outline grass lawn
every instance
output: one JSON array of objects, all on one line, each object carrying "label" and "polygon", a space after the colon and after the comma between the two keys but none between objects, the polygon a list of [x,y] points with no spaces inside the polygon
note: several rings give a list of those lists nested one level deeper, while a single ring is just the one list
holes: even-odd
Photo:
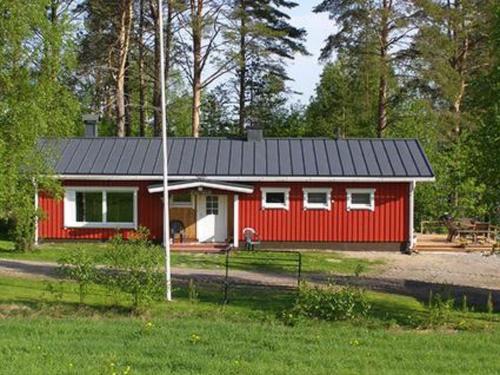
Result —
[{"label": "grass lawn", "polygon": [[78,307],[73,283],[63,282],[58,286],[64,293],[56,299],[47,290],[43,281],[0,277],[0,374],[170,374],[400,374],[422,374],[435,373],[458,374],[496,374],[500,368],[500,321],[498,315],[453,312],[453,319],[462,320],[476,329],[465,331],[447,329],[427,330],[414,328],[427,316],[426,308],[412,298],[376,293],[368,294],[373,310],[371,318],[358,322],[335,322],[304,321],[293,327],[286,326],[276,317],[278,312],[290,305],[295,297],[292,292],[267,289],[251,289],[236,291],[229,306],[220,306],[220,290],[201,290],[199,302],[189,302],[184,288],[176,288],[174,303],[157,303],[141,315],[131,314],[122,295],[113,306],[102,290],[93,288],[85,307]]},{"label": "grass lawn", "polygon": [[[366,274],[374,271],[384,262],[346,257],[340,253],[332,252],[309,252],[302,252],[302,272],[307,273],[323,273],[352,274],[359,268]],[[107,244],[103,243],[52,243],[42,244],[37,250],[30,252],[15,252],[11,242],[5,241],[0,241],[0,258],[47,261],[57,262],[63,256],[69,252],[81,249],[86,251],[94,256],[98,262],[103,260],[101,256]],[[233,253],[230,262],[232,269],[253,270],[264,270],[280,273],[295,273],[297,268],[297,254],[277,252],[251,252],[243,251]],[[172,266],[177,267],[208,268],[224,268],[226,259],[225,254],[184,253],[172,252]]]}]

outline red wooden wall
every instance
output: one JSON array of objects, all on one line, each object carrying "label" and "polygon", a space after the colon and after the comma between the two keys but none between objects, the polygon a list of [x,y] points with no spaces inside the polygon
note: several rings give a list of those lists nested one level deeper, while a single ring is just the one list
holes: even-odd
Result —
[{"label": "red wooden wall", "polygon": [[[261,241],[312,241],[335,242],[403,242],[408,240],[408,211],[409,185],[405,183],[334,183],[330,184],[308,183],[299,183],[273,184],[268,183],[255,185],[254,194],[240,194],[240,207],[239,214],[240,238],[242,229],[246,227],[252,227],[258,231]],[[302,187],[331,187],[333,201],[331,210],[304,210]],[[375,211],[360,210],[346,211],[346,188],[375,188]],[[290,187],[290,203],[289,210],[277,209],[262,209],[260,187]]]},{"label": "red wooden wall", "polygon": [[[57,200],[42,193],[39,196],[39,206],[44,212],[46,217],[39,222],[39,235],[40,239],[93,239],[98,240],[111,238],[116,234],[116,230],[112,229],[92,228],[64,228],[63,208],[64,204],[63,200]],[[138,224],[149,228],[154,239],[162,239],[162,216],[163,204],[161,198],[163,194],[151,194],[147,191],[147,187],[155,182],[130,181],[126,182],[96,181],[65,181],[63,186],[116,186],[139,187],[138,196]],[[125,237],[134,230],[119,230]]]},{"label": "red wooden wall", "polygon": [[[299,242],[312,241],[335,242],[405,242],[408,237],[408,203],[409,185],[405,183],[334,183],[330,184],[320,183],[263,183],[256,184],[254,194],[239,194],[239,217],[240,239],[242,229],[246,227],[255,227],[263,241],[295,241]],[[39,221],[39,238],[44,239],[108,239],[116,233],[114,229],[74,228],[64,228],[63,207],[63,200],[57,200],[42,193],[39,197],[39,205],[47,216]],[[65,181],[64,186],[116,186],[139,187],[138,198],[138,219],[139,225],[148,227],[154,239],[162,239],[162,214],[163,204],[161,200],[162,194],[150,194],[147,190],[147,186],[153,183],[148,181],[126,182],[96,181]],[[332,210],[303,210],[303,187],[332,187]],[[375,188],[375,211],[346,211],[346,188]],[[260,187],[279,186],[290,187],[290,210],[270,209],[262,209]],[[121,230],[125,238],[132,230]],[[228,226],[228,233],[232,233],[232,227]]]}]

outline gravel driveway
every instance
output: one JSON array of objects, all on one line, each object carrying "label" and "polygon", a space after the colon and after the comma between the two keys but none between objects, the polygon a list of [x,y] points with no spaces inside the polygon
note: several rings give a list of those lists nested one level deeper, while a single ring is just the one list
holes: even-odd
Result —
[{"label": "gravel driveway", "polygon": [[421,281],[432,283],[447,284],[500,290],[500,255],[485,256],[480,253],[423,252],[418,254],[406,255],[395,252],[343,252],[346,256],[368,259],[383,259],[386,263],[378,269],[376,276],[382,278]]}]

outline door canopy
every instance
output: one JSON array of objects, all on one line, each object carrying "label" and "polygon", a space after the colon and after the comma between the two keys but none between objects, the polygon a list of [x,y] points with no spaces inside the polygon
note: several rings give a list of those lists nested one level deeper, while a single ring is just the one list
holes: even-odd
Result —
[{"label": "door canopy", "polygon": [[[244,193],[248,194],[253,193],[254,189],[252,185],[247,185],[223,182],[219,181],[214,181],[208,180],[198,179],[196,180],[189,180],[185,181],[173,182],[168,184],[168,191],[183,190],[185,189],[200,188],[214,189],[239,193]],[[156,193],[163,192],[163,184],[156,184],[148,186],[148,193]]]}]

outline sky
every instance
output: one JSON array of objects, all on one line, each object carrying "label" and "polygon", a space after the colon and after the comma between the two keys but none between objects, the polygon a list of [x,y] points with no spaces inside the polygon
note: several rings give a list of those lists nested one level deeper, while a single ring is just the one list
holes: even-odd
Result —
[{"label": "sky", "polygon": [[298,6],[290,12],[292,25],[304,28],[307,32],[307,39],[305,44],[311,56],[296,56],[294,61],[288,62],[288,70],[290,77],[294,80],[289,85],[292,90],[300,92],[292,97],[293,100],[305,104],[309,101],[309,98],[313,95],[315,87],[319,80],[319,77],[324,65],[318,62],[318,58],[325,39],[332,32],[333,26],[333,21],[329,20],[327,13],[316,14],[312,12],[312,8],[320,1],[317,0],[297,0]]}]

